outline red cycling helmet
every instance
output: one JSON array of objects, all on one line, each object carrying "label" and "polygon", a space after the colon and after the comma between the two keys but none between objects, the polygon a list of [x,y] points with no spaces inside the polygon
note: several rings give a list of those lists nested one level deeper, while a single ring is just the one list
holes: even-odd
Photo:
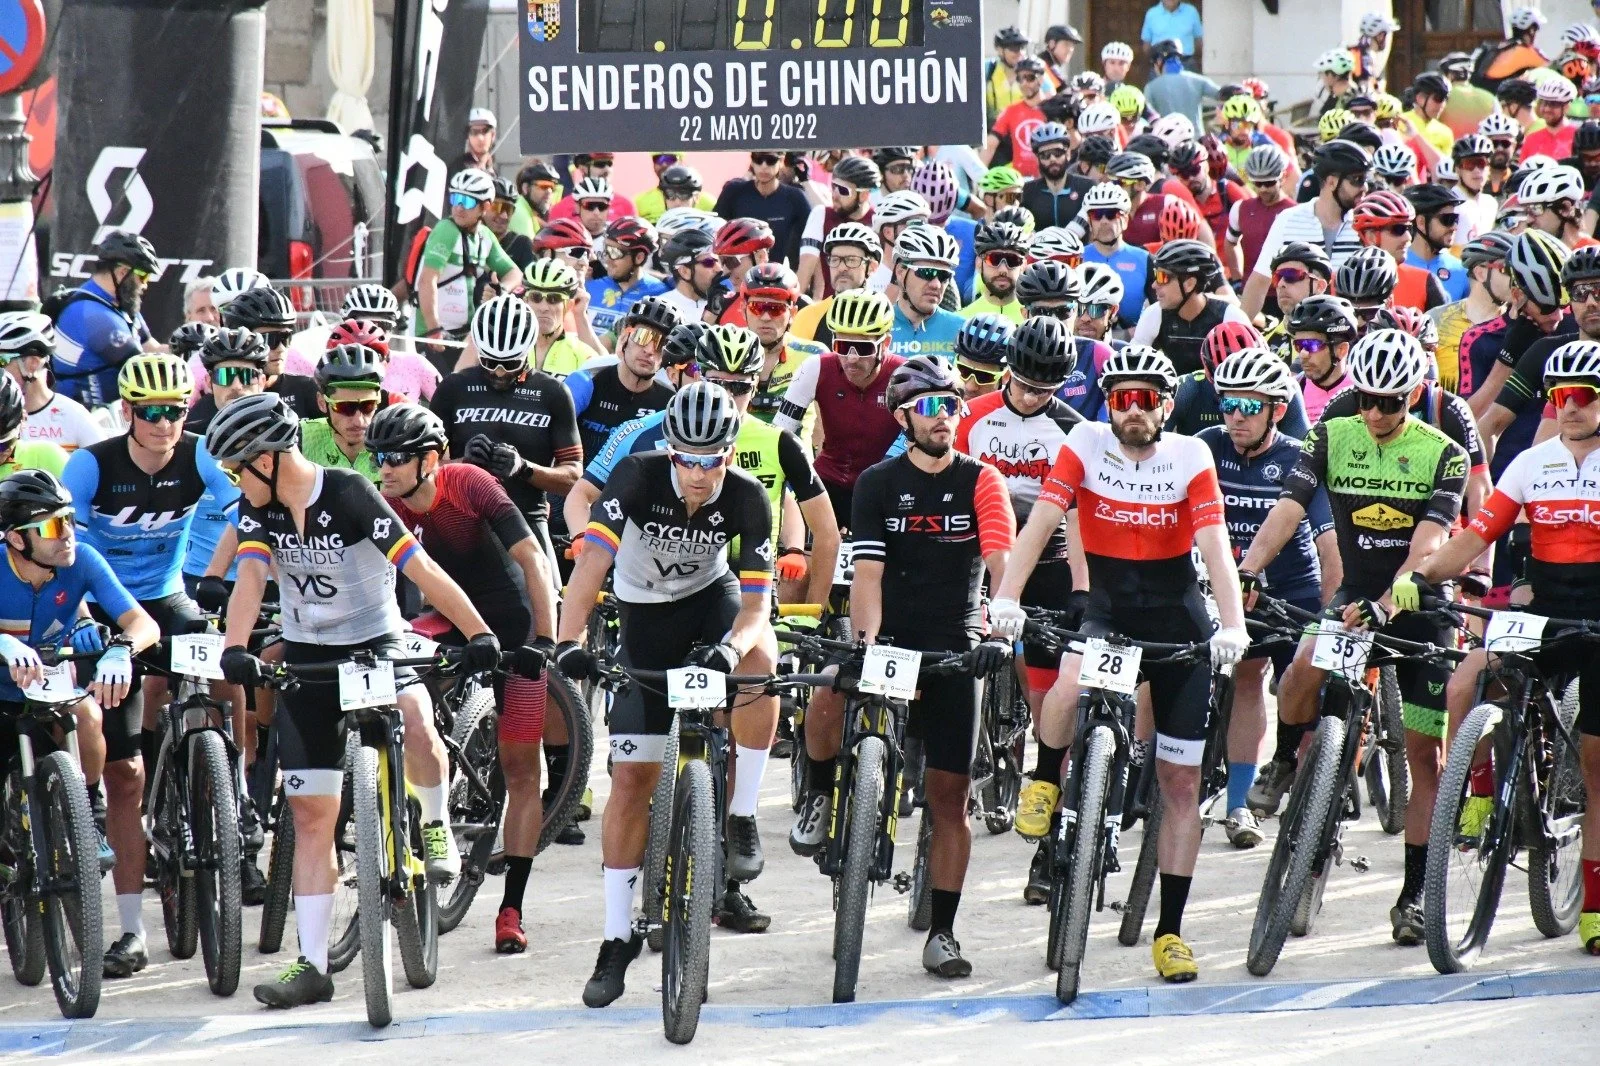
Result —
[{"label": "red cycling helmet", "polygon": [[385,359],[389,359],[390,351],[387,331],[368,320],[358,319],[350,319],[337,324],[330,333],[327,343],[327,350],[331,351],[342,345],[363,345],[376,351]]},{"label": "red cycling helmet", "polygon": [[754,266],[744,275],[743,292],[747,298],[764,298],[781,300],[791,304],[797,302],[800,292],[800,285],[794,272],[781,262],[770,262]]},{"label": "red cycling helmet", "polygon": [[1229,159],[1218,136],[1214,133],[1205,135],[1199,142],[1206,152],[1208,171],[1213,181],[1218,181],[1225,175],[1229,165]]},{"label": "red cycling helmet", "polygon": [[1412,223],[1416,216],[1415,208],[1406,197],[1394,191],[1385,189],[1370,193],[1356,204],[1351,216],[1353,228],[1359,233],[1382,228],[1396,223],[1407,224]]},{"label": "red cycling helmet", "polygon": [[775,245],[775,239],[771,228],[765,221],[748,218],[737,218],[728,222],[717,231],[713,243],[713,253],[718,256],[751,254],[761,249],[772,249]]},{"label": "red cycling helmet", "polygon": [[656,231],[650,223],[636,216],[626,216],[610,221],[604,232],[604,240],[615,243],[630,252],[642,252],[648,255],[655,251],[657,240]]},{"label": "red cycling helmet", "polygon": [[1264,347],[1265,342],[1261,333],[1248,323],[1237,321],[1225,321],[1212,329],[1203,340],[1200,350],[1200,362],[1209,379],[1215,372],[1216,366],[1229,356],[1245,348]]},{"label": "red cycling helmet", "polygon": [[1160,240],[1164,243],[1179,240],[1193,240],[1198,238],[1201,220],[1200,215],[1192,204],[1177,196],[1167,196],[1159,216],[1159,228]]},{"label": "red cycling helmet", "polygon": [[536,251],[554,250],[566,248],[579,247],[589,250],[593,245],[593,238],[576,219],[570,218],[554,219],[544,225],[534,237],[533,242]]},{"label": "red cycling helmet", "polygon": [[1269,94],[1269,88],[1261,78],[1251,77],[1243,80],[1240,84],[1250,95],[1258,101],[1265,101]]}]

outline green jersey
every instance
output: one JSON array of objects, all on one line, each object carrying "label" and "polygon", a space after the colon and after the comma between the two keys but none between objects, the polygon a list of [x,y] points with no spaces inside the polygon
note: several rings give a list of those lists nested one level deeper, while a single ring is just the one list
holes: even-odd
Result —
[{"label": "green jersey", "polygon": [[[471,233],[464,233],[449,219],[443,219],[434,226],[423,249],[421,267],[436,270],[438,277],[437,315],[439,327],[451,331],[463,329],[469,325],[476,306],[477,280],[487,273],[501,278],[517,268],[488,227],[480,224]],[[418,313],[418,333],[425,331]]]},{"label": "green jersey", "polygon": [[48,442],[37,442],[21,441],[16,444],[11,460],[0,464],[0,477],[5,477],[19,470],[42,470],[59,478],[67,462],[68,453],[58,445]]},{"label": "green jersey", "polygon": [[372,453],[363,449],[353,461],[341,450],[335,438],[330,419],[323,418],[302,421],[300,448],[306,458],[322,467],[350,469],[361,474],[376,485],[381,482],[381,472]]}]

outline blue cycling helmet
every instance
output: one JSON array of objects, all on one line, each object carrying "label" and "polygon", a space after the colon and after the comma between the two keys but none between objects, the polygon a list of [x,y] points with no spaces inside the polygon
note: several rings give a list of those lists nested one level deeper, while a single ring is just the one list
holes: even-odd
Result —
[{"label": "blue cycling helmet", "polygon": [[955,352],[958,358],[974,363],[1000,368],[1006,365],[1013,327],[1008,319],[993,313],[976,314],[968,319],[959,331],[955,340]]}]

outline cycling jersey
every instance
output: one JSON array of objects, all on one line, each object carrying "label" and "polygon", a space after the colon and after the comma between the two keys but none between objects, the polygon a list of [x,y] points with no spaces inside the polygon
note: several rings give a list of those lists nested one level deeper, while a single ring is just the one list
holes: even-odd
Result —
[{"label": "cycling jersey", "polygon": [[996,151],[995,166],[1009,162],[1024,178],[1038,178],[1039,164],[1030,144],[1032,134],[1046,122],[1045,115],[1036,104],[1020,98],[1001,111],[989,131],[1007,151]]},{"label": "cycling jersey", "polygon": [[1294,202],[1289,196],[1284,196],[1271,205],[1266,205],[1254,197],[1246,197],[1234,203],[1230,213],[1227,228],[1227,238],[1240,246],[1245,276],[1253,272],[1273,221],[1278,215],[1294,206]]},{"label": "cycling jersey", "polygon": [[[1025,524],[1053,461],[1073,426],[1084,420],[1080,414],[1065,402],[1053,396],[1042,410],[1027,416],[1014,409],[1003,388],[971,401],[957,428],[954,447],[996,469],[1004,478],[1018,528]],[[1064,521],[1054,532],[1040,556],[1041,560],[1059,560],[1068,557]]]},{"label": "cycling jersey", "polygon": [[19,470],[41,470],[60,478],[68,458],[67,452],[53,444],[19,440],[13,450],[11,458],[0,465],[0,479]]},{"label": "cycling jersey", "polygon": [[[1198,370],[1181,378],[1176,391],[1173,413],[1164,427],[1169,431],[1193,436],[1212,426],[1221,426],[1223,422],[1220,405],[1220,397],[1203,371]],[[1299,393],[1291,397],[1277,426],[1278,433],[1300,440],[1309,429],[1307,409]]]},{"label": "cycling jersey", "polygon": [[1131,338],[1131,343],[1149,345],[1165,353],[1179,374],[1189,374],[1202,368],[1200,355],[1204,339],[1214,328],[1225,322],[1250,323],[1235,302],[1208,294],[1205,306],[1193,319],[1186,318],[1177,310],[1164,310],[1158,303],[1152,302],[1144,306]]},{"label": "cycling jersey", "polygon": [[[236,486],[230,495],[219,495],[208,485],[197,502],[181,567],[183,575],[199,578],[205,575],[221,538],[227,527],[233,524],[240,494]],[[237,558],[230,560],[225,577],[230,582],[236,579],[237,571]]]},{"label": "cycling jersey", "polygon": [[826,351],[831,347],[832,330],[826,325],[826,316],[832,305],[833,297],[829,296],[798,309],[792,319],[788,335],[799,340],[817,343]]},{"label": "cycling jersey", "polygon": [[323,417],[301,422],[299,447],[305,457],[321,467],[351,469],[375,484],[381,483],[381,472],[372,453],[362,448],[352,460],[339,446],[329,418]]},{"label": "cycling jersey", "polygon": [[1542,154],[1558,160],[1563,159],[1573,154],[1572,147],[1579,123],[1563,122],[1560,127],[1552,128],[1547,125],[1527,133],[1518,157],[1519,162],[1526,161],[1531,155]]},{"label": "cycling jersey", "polygon": [[1514,458],[1468,528],[1491,543],[1508,533],[1520,514],[1526,512],[1531,528],[1530,556],[1526,573],[1541,608],[1558,617],[1590,617],[1600,596],[1600,453],[1592,452],[1579,464],[1563,440],[1555,436],[1528,449]]},{"label": "cycling jersey", "polygon": [[236,490],[195,434],[184,433],[167,463],[155,474],[148,474],[131,459],[127,435],[111,438],[72,453],[60,479],[71,495],[78,524],[85,528],[80,540],[94,546],[110,563],[129,592],[143,602],[182,593],[181,568],[192,518],[203,492],[208,488],[219,498],[226,498]]},{"label": "cycling jersey", "polygon": [[1066,402],[1084,418],[1094,420],[1103,418],[1104,398],[1098,382],[1098,370],[1114,352],[1109,344],[1086,337],[1073,337],[1077,355],[1075,367],[1055,393],[1056,397]]},{"label": "cycling jersey", "polygon": [[[34,648],[57,644],[74,624],[86,595],[91,595],[114,618],[119,618],[138,605],[123,586],[100,553],[90,545],[80,542],[76,547],[76,557],[71,565],[56,568],[38,590],[18,576],[10,560],[0,568],[0,631]],[[12,681],[9,670],[0,670],[0,701],[21,702],[24,696]]]},{"label": "cycling jersey", "polygon": [[1251,198],[1238,184],[1225,177],[1217,179],[1211,192],[1204,201],[1197,200],[1197,207],[1202,217],[1211,228],[1213,235],[1224,234],[1233,208],[1244,201]]},{"label": "cycling jersey", "polygon": [[[1169,196],[1175,196],[1177,193],[1159,192],[1152,190],[1145,194],[1128,216],[1122,239],[1128,244],[1141,247],[1160,242],[1160,217]],[[1186,198],[1193,202],[1192,194]]]},{"label": "cycling jersey", "polygon": [[1117,325],[1130,329],[1139,318],[1149,296],[1150,255],[1142,248],[1125,243],[1109,254],[1102,250],[1099,245],[1091,242],[1085,245],[1084,260],[1108,265],[1118,272],[1124,287],[1124,296],[1118,307]]},{"label": "cycling jersey", "polygon": [[53,393],[47,401],[38,408],[28,411],[21,438],[25,442],[53,443],[69,453],[105,438],[105,433],[83,405],[59,393]]},{"label": "cycling jersey", "polygon": [[[1441,430],[1468,454],[1469,474],[1487,470],[1487,461],[1475,419],[1466,401],[1435,383],[1426,383],[1422,395],[1410,410],[1411,414],[1427,424]],[[1359,414],[1355,390],[1347,390],[1330,400],[1320,419],[1330,420]]]},{"label": "cycling jersey", "polygon": [[1033,215],[1036,230],[1057,226],[1065,226],[1079,215],[1084,194],[1097,183],[1083,175],[1068,173],[1062,179],[1062,187],[1058,190],[1052,189],[1047,179],[1041,177],[1025,182],[1020,204]]},{"label": "cycling jersey", "polygon": [[1450,302],[1465,299],[1468,288],[1468,278],[1466,269],[1460,260],[1446,249],[1439,252],[1431,259],[1422,259],[1414,243],[1406,253],[1405,264],[1422,270],[1430,274],[1438,280]]},{"label": "cycling jersey", "polygon": [[[464,457],[469,440],[481,433],[494,442],[511,444],[523,459],[540,466],[549,467],[583,459],[579,431],[570,395],[560,380],[542,371],[529,371],[518,384],[503,390],[492,386],[492,375],[480,365],[448,375],[436,390],[432,409],[445,425],[451,456]],[[527,520],[534,525],[547,519],[549,508],[547,493],[520,478],[503,482],[506,491]],[[581,377],[573,373],[566,381]]]},{"label": "cycling jersey", "polygon": [[1320,421],[1329,403],[1337,396],[1353,388],[1353,381],[1346,372],[1340,376],[1331,386],[1325,387],[1318,384],[1304,374],[1297,375],[1307,415],[1313,421]]},{"label": "cycling jersey", "polygon": [[1464,300],[1458,300],[1429,312],[1439,332],[1439,342],[1436,349],[1435,358],[1440,384],[1459,395],[1470,396],[1473,386],[1470,369],[1462,349],[1462,339],[1472,326]]},{"label": "cycling jersey", "polygon": [[87,406],[94,406],[115,401],[118,397],[116,378],[123,362],[140,351],[152,335],[141,314],[128,315],[118,308],[112,294],[91,279],[80,286],[56,319],[57,343],[51,366],[57,390]]},{"label": "cycling jersey", "polygon": [[979,314],[993,314],[1020,325],[1026,317],[1022,304],[1014,296],[1005,303],[998,303],[986,290],[966,304],[955,313],[965,320]]},{"label": "cycling jersey", "polygon": [[1124,454],[1108,423],[1084,422],[1072,428],[1044,483],[1038,499],[1066,510],[1077,499],[1080,535],[1089,566],[1091,589],[1116,602],[1144,601],[1166,603],[1180,601],[1197,582],[1190,551],[1197,529],[1224,523],[1223,501],[1208,447],[1193,438],[1171,435],[1157,439],[1151,458],[1135,462]]},{"label": "cycling jersey", "polygon": [[790,333],[784,335],[774,348],[765,349],[762,375],[757,385],[749,407],[749,413],[769,423],[774,419],[795,372],[802,363],[813,357],[826,354],[830,349],[825,345],[799,338]]},{"label": "cycling jersey", "polygon": [[1553,334],[1547,336],[1530,323],[1519,319],[1507,328],[1497,361],[1514,367],[1494,402],[1515,415],[1511,425],[1503,431],[1497,443],[1491,473],[1498,478],[1515,456],[1532,445],[1544,408],[1543,377],[1545,362],[1555,349],[1577,338],[1577,326],[1573,315],[1564,313]]},{"label": "cycling jersey", "polygon": [[741,593],[770,595],[772,585],[771,508],[760,481],[737,467],[727,468],[720,488],[691,515],[685,506],[671,460],[663,451],[629,456],[617,466],[602,495],[593,506],[585,536],[591,550],[597,546],[615,557],[614,588],[618,599],[632,604],[678,601],[712,585],[729,573],[728,544],[734,537],[740,540],[737,567]]},{"label": "cycling jersey", "polygon": [[911,321],[897,301],[894,307],[894,321],[889,348],[891,354],[906,358],[921,355],[934,356],[953,362],[955,358],[955,340],[965,322],[963,316],[938,307],[919,324]]},{"label": "cycling jersey", "polygon": [[549,345],[541,360],[536,351],[529,354],[530,369],[538,370],[557,378],[563,378],[604,354],[563,333]]},{"label": "cycling jersey", "polygon": [[902,647],[938,648],[960,640],[965,648],[978,636],[984,557],[1011,548],[1015,534],[1015,520],[1006,483],[996,468],[958,451],[949,465],[937,473],[922,471],[907,454],[875,465],[861,476],[849,525],[853,532],[853,559],[883,563],[880,636],[892,637]]},{"label": "cycling jersey", "polygon": [[797,432],[812,402],[816,403],[824,434],[822,448],[816,459],[816,470],[825,483],[852,487],[865,469],[881,460],[901,430],[899,424],[887,408],[885,394],[891,376],[905,360],[895,355],[884,356],[876,375],[864,389],[855,387],[846,377],[837,354],[830,353],[803,362],[794,375],[772,424],[791,433]]},{"label": "cycling jersey", "polygon": [[[470,323],[479,299],[477,290],[480,276],[487,273],[502,278],[517,268],[486,225],[476,225],[471,232],[464,232],[448,217],[434,225],[423,248],[421,259],[421,268],[431,268],[437,273],[437,325],[445,331],[465,329]],[[426,332],[419,309],[417,317],[417,333]]]},{"label": "cycling jersey", "polygon": [[1345,573],[1341,587],[1367,598],[1383,595],[1408,555],[1417,524],[1428,520],[1449,529],[1459,516],[1467,470],[1467,453],[1442,432],[1409,415],[1398,436],[1380,447],[1359,415],[1322,421],[1312,427],[1298,462],[1284,482],[1283,498],[1294,500],[1308,510],[1318,489],[1326,489]]},{"label": "cycling jersey", "polygon": [[587,368],[568,376],[563,382],[572,397],[584,456],[591,457],[598,454],[614,429],[626,422],[643,417],[651,412],[664,409],[674,390],[658,378],[651,381],[642,392],[632,392],[621,383],[616,362],[607,365]]},{"label": "cycling jersey", "polygon": [[1428,270],[1403,262],[1398,265],[1398,280],[1391,296],[1392,305],[1409,307],[1419,311],[1427,311],[1447,303],[1450,298],[1440,279]]},{"label": "cycling jersey", "polygon": [[1461,377],[1459,391],[1462,395],[1470,397],[1488,378],[1503,349],[1510,322],[1504,313],[1468,328],[1462,334],[1459,348],[1458,365]]},{"label": "cycling jersey", "polygon": [[667,292],[670,287],[662,280],[650,274],[640,274],[626,290],[607,275],[587,282],[586,287],[589,297],[587,317],[596,336],[616,332],[620,327],[625,315],[639,300]]},{"label": "cycling jersey", "polygon": [[240,500],[237,521],[240,564],[253,560],[277,568],[283,635],[288,642],[350,646],[401,632],[403,625],[394,591],[396,569],[403,569],[420,548],[416,540],[371,483],[353,471],[318,467],[304,516],[303,535],[287,507],[278,501],[258,508],[245,497]]},{"label": "cycling jersey", "polygon": [[[1217,468],[1229,535],[1236,561],[1242,560],[1271,509],[1282,494],[1282,482],[1301,457],[1301,441],[1279,431],[1268,449],[1250,458],[1240,454],[1224,427],[1214,426],[1203,430],[1198,437],[1209,447]],[[1321,587],[1321,568],[1314,540],[1334,527],[1325,492],[1314,494],[1307,512],[1279,554],[1266,568],[1261,581],[1274,597],[1291,600],[1318,597]]]}]

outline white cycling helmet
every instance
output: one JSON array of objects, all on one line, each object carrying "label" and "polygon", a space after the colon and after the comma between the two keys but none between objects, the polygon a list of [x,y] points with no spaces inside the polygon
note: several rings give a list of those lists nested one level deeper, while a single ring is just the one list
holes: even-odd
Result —
[{"label": "white cycling helmet", "polygon": [[1373,170],[1384,177],[1395,178],[1408,178],[1415,175],[1417,161],[1416,156],[1409,146],[1397,143],[1386,143],[1379,147],[1374,154],[1372,161]]},{"label": "white cycling helmet", "polygon": [[1107,163],[1105,168],[1107,176],[1116,180],[1139,180],[1153,185],[1159,176],[1154,163],[1149,157],[1140,152],[1124,151],[1116,154]]},{"label": "white cycling helmet", "polygon": [[1428,358],[1421,342],[1409,333],[1398,329],[1383,329],[1368,332],[1353,346],[1346,364],[1352,382],[1357,389],[1370,394],[1384,396],[1406,396],[1427,377]]},{"label": "white cycling helmet", "polygon": [[1105,100],[1098,100],[1081,111],[1078,118],[1077,127],[1080,134],[1084,136],[1108,133],[1118,128],[1121,122],[1121,118],[1115,107]]},{"label": "white cycling helmet", "polygon": [[1172,362],[1165,354],[1149,346],[1129,343],[1111,355],[1100,368],[1098,380],[1103,390],[1107,391],[1120,382],[1132,380],[1156,382],[1165,392],[1176,389],[1178,375]]},{"label": "white cycling helmet", "polygon": [[960,260],[961,250],[959,242],[945,231],[931,225],[915,225],[907,227],[901,234],[894,245],[895,262],[903,265],[918,263],[936,263],[953,270]]},{"label": "white cycling helmet", "polygon": [[1081,290],[1079,296],[1079,304],[1102,303],[1120,306],[1125,294],[1125,287],[1119,273],[1112,267],[1107,264],[1095,262],[1085,262],[1080,269]]},{"label": "white cycling helmet", "polygon": [[488,300],[478,308],[472,319],[471,334],[478,351],[480,363],[488,368],[515,369],[528,366],[528,360],[539,334],[538,322],[531,307],[518,296],[504,295]]},{"label": "white cycling helmet", "polygon": [[1442,184],[1458,182],[1458,178],[1453,161],[1447,157],[1441,157],[1433,168],[1433,175],[1435,182]]},{"label": "white cycling helmet", "polygon": [[1380,33],[1392,32],[1397,31],[1401,28],[1398,22],[1385,13],[1370,12],[1361,18],[1359,25],[1359,33],[1365,37],[1373,37]]},{"label": "white cycling helmet", "polygon": [[27,311],[0,312],[0,352],[8,354],[36,354],[47,357],[53,354],[57,337],[52,319],[42,313]]},{"label": "white cycling helmet", "polygon": [[388,288],[378,283],[370,282],[354,286],[344,299],[341,308],[341,316],[346,319],[354,318],[373,319],[387,322],[391,326],[400,319],[400,306],[398,300]]},{"label": "white cycling helmet", "polygon": [[1083,255],[1083,241],[1064,227],[1054,226],[1046,228],[1035,233],[1028,251],[1029,258],[1034,261],[1048,260],[1057,257],[1077,257]]},{"label": "white cycling helmet", "polygon": [[613,200],[614,196],[611,184],[608,179],[591,176],[578,182],[573,186],[572,195],[573,200],[578,203],[587,200],[603,200],[609,202]]},{"label": "white cycling helmet", "polygon": [[1264,347],[1247,347],[1230,354],[1217,364],[1213,372],[1213,386],[1216,392],[1237,391],[1258,392],[1280,402],[1287,403],[1299,388],[1285,361]]},{"label": "white cycling helmet", "polygon": [[468,167],[459,171],[449,179],[448,188],[449,193],[470,196],[483,203],[493,200],[495,193],[494,181],[489,173],[476,167]]},{"label": "white cycling helmet", "polygon": [[1562,34],[1561,40],[1566,49],[1571,49],[1576,45],[1582,43],[1600,44],[1600,31],[1584,23],[1576,23],[1569,26]]},{"label": "white cycling helmet", "polygon": [[234,267],[223,271],[212,280],[211,293],[213,305],[219,312],[241,294],[252,289],[270,285],[270,279],[255,269],[244,267]]},{"label": "white cycling helmet", "polygon": [[697,230],[713,237],[724,222],[718,215],[692,207],[685,206],[666,209],[657,221],[656,227],[660,242],[663,246],[672,235],[688,230]]},{"label": "white cycling helmet", "polygon": [[1514,119],[1504,113],[1497,111],[1491,113],[1481,120],[1476,130],[1481,134],[1490,137],[1512,137],[1519,136],[1522,132],[1520,124]]},{"label": "white cycling helmet", "polygon": [[491,109],[480,107],[470,108],[468,119],[468,126],[479,125],[485,125],[492,129],[497,128],[496,116]]},{"label": "white cycling helmet", "polygon": [[1281,180],[1288,166],[1288,157],[1276,144],[1259,144],[1251,149],[1244,162],[1244,175],[1250,182],[1268,182]]},{"label": "white cycling helmet", "polygon": [[1540,168],[1524,180],[1518,191],[1519,201],[1525,205],[1542,205],[1554,203],[1561,200],[1583,201],[1587,198],[1582,175],[1575,167],[1557,164]]},{"label": "white cycling helmet", "polygon": [[1538,86],[1536,92],[1537,99],[1542,102],[1568,104],[1576,99],[1576,90],[1572,83],[1564,77],[1545,78]]},{"label": "white cycling helmet", "polygon": [[1314,64],[1314,71],[1319,74],[1329,73],[1339,76],[1348,75],[1354,71],[1354,61],[1352,55],[1347,49],[1338,48],[1328,50],[1319,55]]},{"label": "white cycling helmet", "polygon": [[1547,391],[1555,382],[1568,381],[1584,381],[1600,384],[1600,343],[1589,341],[1573,341],[1560,346],[1547,358],[1543,376],[1543,386]]},{"label": "white cycling helmet", "polygon": [[1536,7],[1522,6],[1513,10],[1510,16],[1509,22],[1512,29],[1519,32],[1542,27],[1546,22],[1546,18]]},{"label": "white cycling helmet", "polygon": [[1110,41],[1101,50],[1101,61],[1110,60],[1127,62],[1131,63],[1134,59],[1134,52],[1129,44],[1119,41]]},{"label": "white cycling helmet", "polygon": [[910,190],[902,190],[886,194],[873,211],[873,227],[880,232],[886,226],[908,222],[915,219],[926,221],[931,217],[931,210],[926,200],[919,194]]},{"label": "white cycling helmet", "polygon": [[1171,148],[1194,140],[1196,136],[1194,125],[1187,116],[1175,112],[1163,116],[1152,123],[1149,132],[1160,138]]},{"label": "white cycling helmet", "polygon": [[1102,181],[1091,187],[1084,195],[1082,206],[1082,212],[1098,209],[1116,209],[1126,213],[1131,211],[1131,200],[1125,189],[1114,181]]}]

